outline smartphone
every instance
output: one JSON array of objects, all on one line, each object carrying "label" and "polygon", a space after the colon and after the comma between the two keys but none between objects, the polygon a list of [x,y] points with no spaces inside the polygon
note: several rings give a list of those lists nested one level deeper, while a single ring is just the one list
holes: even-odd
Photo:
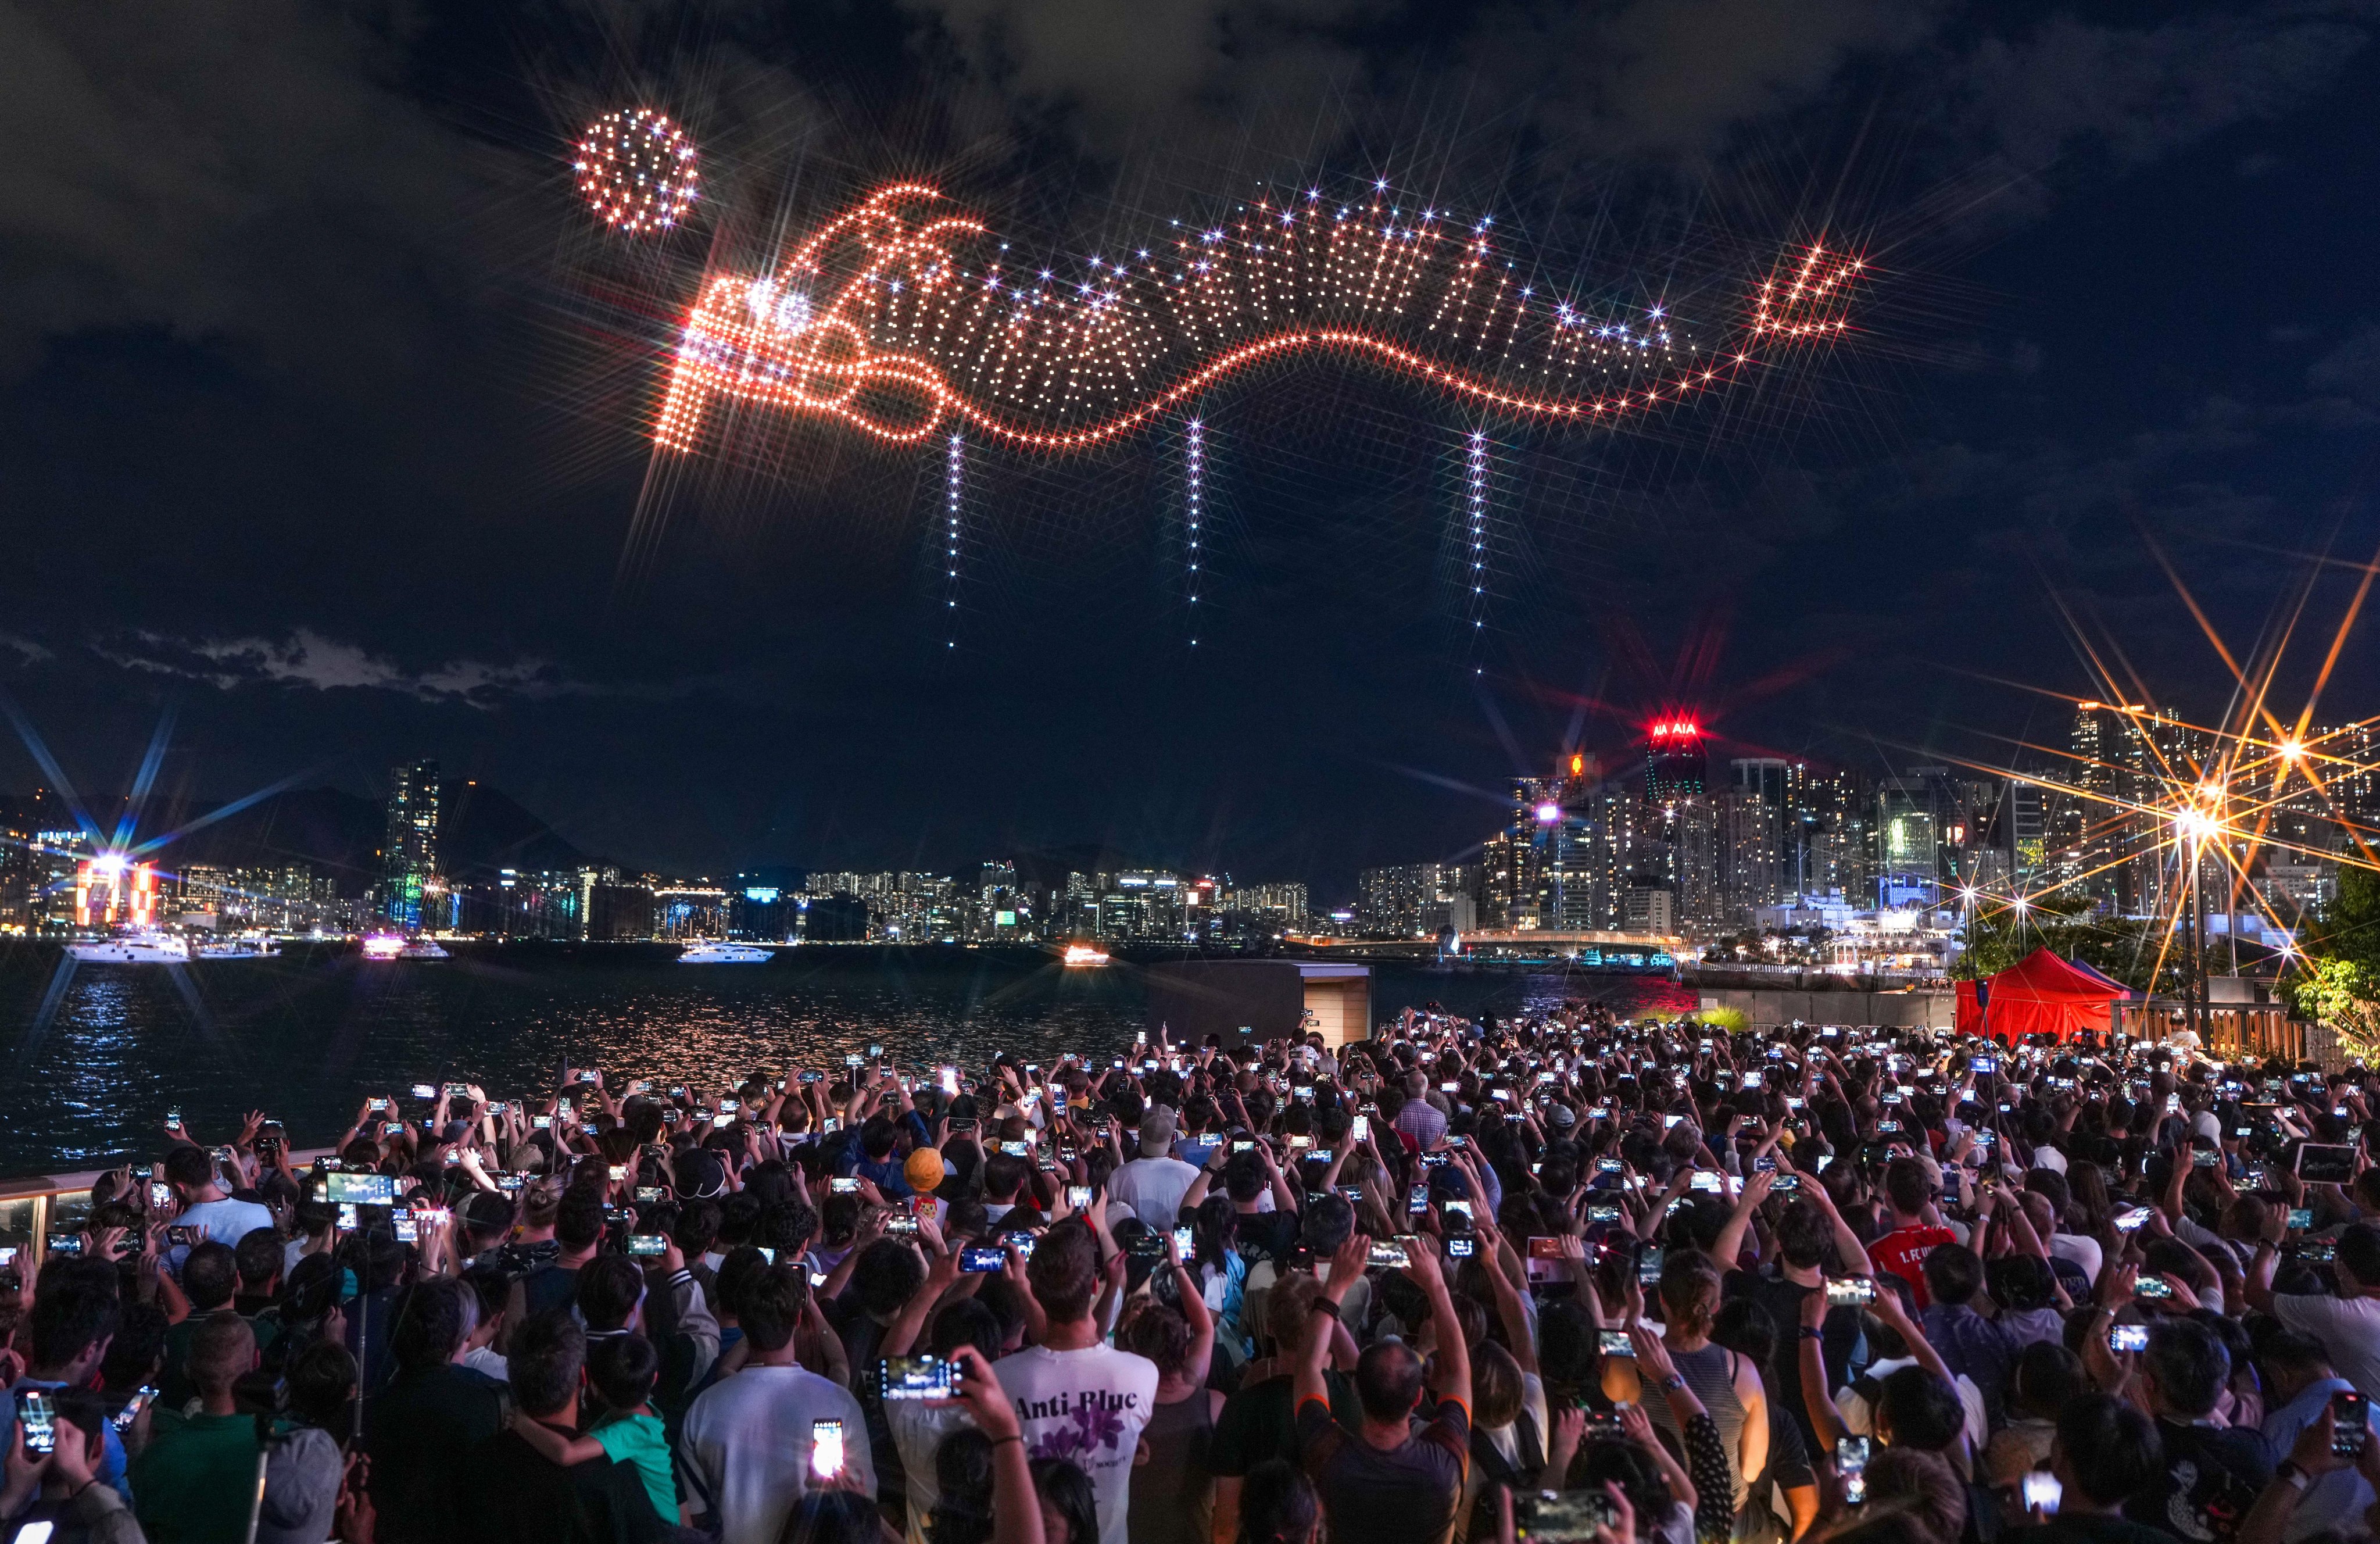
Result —
[{"label": "smartphone", "polygon": [[963,1273],[989,1273],[1000,1271],[1006,1263],[1005,1250],[994,1246],[967,1246],[960,1250],[960,1269]]},{"label": "smartphone", "polygon": [[413,1213],[408,1211],[393,1218],[393,1225],[396,1241],[403,1243],[419,1243],[418,1225]]},{"label": "smartphone", "polygon": [[391,1205],[395,1199],[395,1180],[393,1176],[372,1173],[333,1173],[325,1175],[325,1198],[334,1204],[358,1204]]},{"label": "smartphone", "polygon": [[1474,1258],[1476,1254],[1477,1239],[1472,1234],[1456,1234],[1448,1235],[1444,1241],[1448,1258],[1462,1259]]},{"label": "smartphone", "polygon": [[844,1422],[838,1418],[820,1418],[812,1421],[811,1475],[821,1479],[832,1479],[841,1474],[844,1462]]},{"label": "smartphone", "polygon": [[2126,1233],[2136,1232],[2149,1221],[2151,1214],[2150,1208],[2135,1208],[2116,1215],[2113,1219],[2113,1224],[2119,1231]]},{"label": "smartphone", "polygon": [[55,1407],[50,1393],[29,1389],[20,1391],[16,1395],[18,1418],[23,1427],[25,1445],[29,1452],[37,1455],[47,1455],[55,1452],[56,1438]]},{"label": "smartphone", "polygon": [[2148,1328],[2144,1325],[2117,1325],[2110,1330],[2108,1339],[2109,1349],[2114,1352],[2141,1352],[2145,1350],[2148,1340]]},{"label": "smartphone", "polygon": [[[1534,1501],[1525,1504],[1529,1515],[1525,1526],[1516,1528],[1516,1536],[1534,1544],[1567,1544],[1597,1538],[1598,1533],[1615,1528],[1619,1522],[1617,1506],[1610,1494],[1598,1489],[1563,1491],[1538,1491]],[[1521,1506],[1520,1498],[1516,1498],[1516,1510]]]},{"label": "smartphone", "polygon": [[2312,1228],[2313,1224],[2313,1210],[2309,1208],[2293,1208],[2289,1210],[2287,1225],[2290,1230],[2302,1231]]},{"label": "smartphone", "polygon": [[1661,1247],[1654,1246],[1644,1249],[1639,1256],[1637,1272],[1640,1284],[1650,1285],[1658,1283],[1660,1280],[1664,1252]]},{"label": "smartphone", "polygon": [[1370,1120],[1367,1115],[1359,1114],[1353,1117],[1350,1124],[1350,1139],[1359,1143],[1368,1139],[1370,1136]]},{"label": "smartphone", "polygon": [[1828,1306],[1831,1307],[1865,1306],[1874,1303],[1877,1289],[1872,1277],[1827,1278],[1825,1287]]},{"label": "smartphone", "polygon": [[1621,1209],[1616,1203],[1590,1203],[1586,1210],[1587,1220],[1591,1222],[1617,1222],[1621,1217]]},{"label": "smartphone", "polygon": [[1372,1267],[1406,1268],[1412,1263],[1408,1246],[1414,1235],[1400,1235],[1393,1239],[1374,1241],[1370,1244],[1367,1265]]},{"label": "smartphone", "polygon": [[1172,1241],[1175,1254],[1185,1262],[1192,1258],[1195,1249],[1195,1229],[1190,1225],[1177,1225],[1172,1231]]},{"label": "smartphone", "polygon": [[665,1194],[663,1187],[660,1186],[639,1186],[634,1188],[633,1198],[639,1204],[654,1204],[663,1201]]},{"label": "smartphone", "polygon": [[1408,1197],[1408,1212],[1412,1215],[1418,1215],[1427,1211],[1429,1203],[1429,1186],[1426,1184],[1416,1184],[1410,1187]]},{"label": "smartphone", "polygon": [[152,1387],[143,1386],[139,1388],[125,1406],[112,1420],[118,1433],[128,1431],[143,1410],[153,1402],[157,1395],[157,1390]]},{"label": "smartphone", "polygon": [[962,1369],[953,1361],[929,1355],[886,1357],[879,1365],[880,1395],[886,1402],[931,1400],[953,1397]]},{"label": "smartphone", "polygon": [[168,1111],[165,1121],[166,1129],[170,1132],[179,1133],[183,1128],[183,1121],[181,1112],[177,1107]]},{"label": "smartphone", "polygon": [[1846,1477],[1863,1474],[1870,1455],[1871,1439],[1865,1436],[1843,1436],[1837,1439],[1835,1454],[1836,1465],[1839,1473]]},{"label": "smartphone", "polygon": [[152,1180],[148,1186],[149,1209],[153,1212],[162,1212],[171,1210],[175,1203],[174,1192],[169,1183],[160,1180]]},{"label": "smartphone", "polygon": [[418,1100],[433,1100],[437,1096],[437,1090],[433,1086],[426,1084],[413,1084],[409,1090],[410,1096]]},{"label": "smartphone", "polygon": [[2161,1278],[2153,1276],[2143,1276],[2136,1281],[2134,1291],[2136,1296],[2143,1299],[2169,1300],[2175,1296],[2173,1287]]},{"label": "smartphone", "polygon": [[2351,1459],[2360,1458],[2370,1439],[2370,1399],[2360,1392],[2343,1391],[2331,1395],[2330,1407],[2334,1418],[2333,1454]]},{"label": "smartphone", "polygon": [[1601,1354],[1607,1356],[1616,1356],[1634,1359],[1635,1354],[1632,1339],[1626,1331],[1598,1331],[1598,1347]]},{"label": "smartphone", "polygon": [[654,1234],[636,1234],[628,1236],[626,1253],[631,1258],[660,1258],[665,1254],[668,1241],[664,1235]]},{"label": "smartphone", "polygon": [[2023,1475],[2021,1482],[2022,1501],[2026,1511],[2038,1511],[2045,1514],[2054,1515],[2058,1513],[2062,1498],[2062,1485],[2055,1475],[2046,1470],[2034,1470]]},{"label": "smartphone", "polygon": [[47,1252],[54,1255],[72,1257],[79,1257],[83,1253],[81,1234],[52,1234],[47,1236]]}]

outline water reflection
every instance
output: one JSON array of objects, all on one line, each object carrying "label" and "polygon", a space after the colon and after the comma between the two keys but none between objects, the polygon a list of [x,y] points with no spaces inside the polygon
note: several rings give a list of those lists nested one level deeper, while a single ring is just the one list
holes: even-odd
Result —
[{"label": "water reflection", "polygon": [[[999,1050],[1049,1062],[1068,1052],[1100,1058],[1119,1052],[1144,1026],[1145,992],[1137,969],[1065,972],[1037,954],[929,950],[796,950],[761,967],[680,967],[667,952],[459,948],[450,962],[362,964],[347,950],[296,948],[275,959],[193,966],[180,988],[164,969],[84,967],[67,985],[46,1034],[30,1036],[56,975],[56,950],[18,943],[0,949],[0,1014],[18,1052],[0,1089],[0,1174],[70,1170],[162,1155],[164,1113],[177,1106],[198,1141],[227,1140],[248,1109],[283,1120],[298,1147],[324,1145],[344,1130],[366,1094],[404,1094],[410,1084],[467,1078],[502,1098],[551,1088],[566,1064],[669,1083],[838,1065],[843,1055],[879,1042],[904,1066],[979,1063]],[[1375,971],[1375,1018],[1434,1000],[1464,1014],[1536,1012],[1579,997],[1609,1001],[1621,1008],[1690,1005],[1692,997],[1662,983],[1543,973],[1442,974],[1398,965]]]}]

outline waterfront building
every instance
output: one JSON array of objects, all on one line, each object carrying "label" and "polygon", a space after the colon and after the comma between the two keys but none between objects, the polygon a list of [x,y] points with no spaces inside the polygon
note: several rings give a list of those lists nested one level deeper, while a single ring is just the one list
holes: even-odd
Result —
[{"label": "waterfront building", "polygon": [[382,910],[388,921],[407,930],[433,929],[452,919],[436,914],[445,909],[444,885],[439,876],[439,763],[428,759],[392,769],[382,857]]}]

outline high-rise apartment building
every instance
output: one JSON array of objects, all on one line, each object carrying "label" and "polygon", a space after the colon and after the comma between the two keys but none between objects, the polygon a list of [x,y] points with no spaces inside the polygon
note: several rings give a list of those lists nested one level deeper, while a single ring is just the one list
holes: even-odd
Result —
[{"label": "high-rise apartment building", "polygon": [[406,929],[435,928],[446,919],[435,916],[443,890],[439,869],[439,763],[427,760],[392,769],[382,860],[382,914],[393,924]]}]

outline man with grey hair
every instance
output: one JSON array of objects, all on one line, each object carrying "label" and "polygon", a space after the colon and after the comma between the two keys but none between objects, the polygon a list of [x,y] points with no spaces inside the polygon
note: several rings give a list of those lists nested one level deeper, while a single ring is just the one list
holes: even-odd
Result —
[{"label": "man with grey hair", "polygon": [[1170,1110],[1156,1106],[1142,1120],[1138,1134],[1138,1157],[1118,1168],[1109,1178],[1107,1188],[1110,1200],[1131,1210],[1147,1226],[1163,1232],[1174,1227],[1184,1196],[1200,1173],[1196,1166],[1171,1156],[1176,1131],[1175,1118]]},{"label": "man with grey hair", "polygon": [[1431,1089],[1427,1073],[1417,1069],[1407,1075],[1404,1085],[1407,1100],[1394,1120],[1394,1129],[1413,1138],[1419,1151],[1430,1151],[1444,1138],[1449,1124],[1448,1114],[1430,1100]]}]

